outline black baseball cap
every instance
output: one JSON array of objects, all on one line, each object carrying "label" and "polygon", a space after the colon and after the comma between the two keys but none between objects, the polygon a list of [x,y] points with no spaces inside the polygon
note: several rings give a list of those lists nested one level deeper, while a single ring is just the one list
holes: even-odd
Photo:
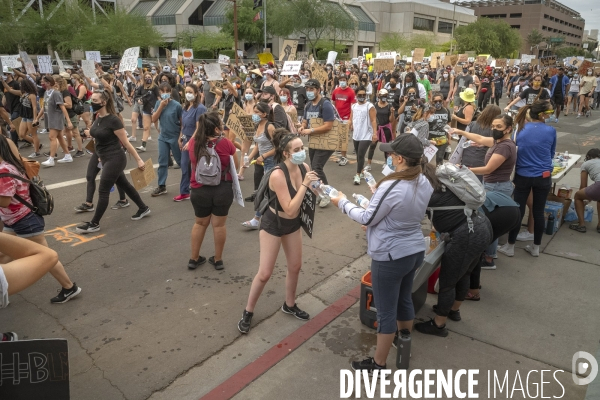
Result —
[{"label": "black baseball cap", "polygon": [[264,86],[259,92],[271,94],[275,95],[276,93],[276,92],[273,86]]},{"label": "black baseball cap", "polygon": [[315,88],[320,89],[321,85],[319,81],[315,79],[310,79],[303,85],[306,87]]},{"label": "black baseball cap", "polygon": [[392,152],[399,155],[409,158],[414,159],[420,159],[423,155],[424,149],[423,145],[420,141],[415,135],[411,134],[405,134],[398,137],[390,143],[382,143],[379,147],[381,151],[386,152]]}]

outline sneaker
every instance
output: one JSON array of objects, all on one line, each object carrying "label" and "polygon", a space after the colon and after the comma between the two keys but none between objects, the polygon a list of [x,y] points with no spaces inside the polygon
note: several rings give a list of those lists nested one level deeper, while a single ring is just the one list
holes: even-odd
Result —
[{"label": "sneaker", "polygon": [[374,358],[367,358],[367,359],[360,361],[355,361],[351,362],[351,366],[354,371],[357,371],[366,370],[370,376],[372,375],[373,371],[377,369],[381,370],[386,369],[386,365],[381,366],[377,364],[374,360]]},{"label": "sneaker", "polygon": [[6,332],[1,334],[0,339],[1,342],[7,342],[18,341],[18,335],[14,332]]},{"label": "sneaker", "polygon": [[364,167],[363,172],[370,172],[371,170],[371,165],[368,165]]},{"label": "sneaker", "polygon": [[324,196],[326,197],[322,197],[319,204],[319,207],[323,208],[329,205],[330,203],[330,197],[328,196]]},{"label": "sneaker", "polygon": [[244,309],[243,314],[241,319],[238,323],[238,330],[243,334],[245,334],[249,332],[252,316],[253,318],[253,314],[252,312],[248,312]]},{"label": "sneaker", "polygon": [[514,246],[511,250],[507,247],[510,245],[506,244],[502,246],[497,248],[497,252],[499,252],[509,257],[513,257],[514,255]]},{"label": "sneaker", "polygon": [[130,206],[130,204],[128,200],[126,199],[125,201],[119,200],[110,208],[114,210],[125,208]]},{"label": "sneaker", "polygon": [[99,224],[91,222],[87,222],[76,227],[76,232],[81,234],[90,233],[96,232],[100,230],[100,228]]},{"label": "sneaker", "polygon": [[47,134],[50,132],[46,129],[43,129],[38,132],[40,134]]},{"label": "sneaker", "polygon": [[214,256],[211,256],[208,260],[210,264],[214,266],[215,270],[223,270],[224,268],[223,262],[222,260],[216,261],[215,260]]},{"label": "sneaker", "polygon": [[33,152],[35,153],[30,154],[27,158],[33,159],[41,156],[41,154],[39,153]]},{"label": "sneaker", "polygon": [[42,166],[47,167],[54,167],[55,165],[54,158],[50,157],[49,157],[47,161],[41,163]]},{"label": "sneaker", "polygon": [[87,149],[86,148],[85,153],[89,155],[93,155],[93,151],[92,153],[91,151]]},{"label": "sneaker", "polygon": [[[460,310],[455,310],[457,311],[451,310],[450,309],[448,316],[448,318],[452,320],[457,322],[462,320],[461,319]],[[433,311],[437,313],[438,306],[436,305],[433,306]]]},{"label": "sneaker", "polygon": [[140,147],[136,147],[136,150],[140,152],[146,152],[146,147],[144,146],[138,146]]},{"label": "sneaker", "polygon": [[18,148],[21,149],[32,147],[32,144],[26,141]]},{"label": "sneaker", "polygon": [[418,323],[413,326],[418,331],[424,334],[432,335],[442,337],[448,337],[448,331],[445,325],[439,328],[435,323],[433,318],[429,320],[431,321]]},{"label": "sneaker", "polygon": [[180,169],[181,167],[180,165],[175,162],[173,166],[174,169]]},{"label": "sneaker", "polygon": [[577,118],[579,118],[583,115],[580,113],[578,113],[576,117]]},{"label": "sneaker", "polygon": [[304,320],[308,320],[309,318],[309,314],[299,309],[295,303],[293,307],[288,307],[286,303],[284,301],[284,303],[281,308],[281,309],[284,313],[294,315],[297,319]]},{"label": "sneaker", "polygon": [[69,163],[73,162],[73,159],[71,155],[69,154],[65,154],[65,156],[61,159],[56,161],[59,163]]},{"label": "sneaker", "polygon": [[188,194],[181,194],[179,195],[174,197],[173,200],[176,202],[180,202],[184,200],[188,200],[190,199],[190,195]]},{"label": "sneaker", "polygon": [[254,202],[256,195],[254,192],[253,194],[245,198],[244,199],[245,202]]},{"label": "sneaker", "polygon": [[151,212],[150,208],[147,205],[145,209],[140,209],[130,218],[133,220],[139,220],[146,216],[150,214]]},{"label": "sneaker", "polygon": [[147,140],[148,141],[152,141],[153,140],[151,136],[149,136]]},{"label": "sneaker", "polygon": [[526,251],[534,257],[539,257],[539,245],[535,251],[533,245],[528,245],[525,247],[525,251]]},{"label": "sneaker", "polygon": [[138,140],[134,137],[129,137],[128,140],[130,142],[135,142]]},{"label": "sneaker", "polygon": [[166,186],[158,186],[151,194],[152,197],[156,197],[167,193]]},{"label": "sneaker", "polygon": [[354,185],[360,185],[361,179],[359,175],[355,175],[353,181]]},{"label": "sneaker", "polygon": [[73,146],[69,146],[68,148],[68,152],[71,153],[75,151],[74,147]]},{"label": "sneaker", "polygon": [[346,157],[342,156],[339,161],[339,166],[343,166],[347,165],[348,161],[348,159]]},{"label": "sneaker", "polygon": [[534,240],[534,234],[527,231],[525,231],[518,234],[516,240],[519,241],[530,241]]},{"label": "sneaker", "polygon": [[74,208],[76,212],[80,213],[81,212],[93,212],[94,210],[94,205],[89,205],[86,203],[82,203],[82,204]]},{"label": "sneaker", "polygon": [[51,299],[51,303],[56,304],[61,304],[65,303],[76,296],[81,292],[81,288],[79,287],[74,283],[73,282],[73,287],[69,289],[62,288],[57,296]]},{"label": "sneaker", "polygon": [[73,156],[74,158],[78,158],[83,156],[86,154],[81,150],[77,150],[77,151]]},{"label": "sneaker", "polygon": [[497,269],[492,257],[492,261],[489,262],[487,261],[485,256],[482,256],[481,265],[481,269],[492,270],[494,270]]},{"label": "sneaker", "polygon": [[188,263],[188,269],[193,270],[197,268],[199,266],[204,264],[207,260],[205,257],[199,256],[198,260],[196,260],[190,259]]}]

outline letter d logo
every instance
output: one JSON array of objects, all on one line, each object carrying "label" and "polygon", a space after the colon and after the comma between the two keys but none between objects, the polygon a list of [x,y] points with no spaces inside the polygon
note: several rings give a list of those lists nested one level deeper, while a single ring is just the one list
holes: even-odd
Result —
[{"label": "letter d logo", "polygon": [[[575,353],[572,359],[572,376],[573,380],[576,385],[587,385],[593,381],[596,377],[598,373],[598,363],[596,359],[590,354],[586,352],[580,351]],[[577,376],[577,374],[584,375],[588,370],[590,371],[588,376],[585,378],[581,378]]]}]

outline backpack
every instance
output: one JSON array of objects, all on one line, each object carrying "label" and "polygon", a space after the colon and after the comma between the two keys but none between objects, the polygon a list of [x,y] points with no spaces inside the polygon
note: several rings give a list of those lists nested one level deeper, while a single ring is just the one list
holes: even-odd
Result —
[{"label": "backpack", "polygon": [[474,232],[472,219],[471,218],[472,213],[482,206],[486,198],[486,193],[483,185],[472,171],[463,165],[459,166],[450,163],[446,163],[437,167],[436,171],[436,175],[440,181],[446,188],[451,190],[459,199],[465,203],[465,206],[430,207],[429,210],[446,210],[463,209],[468,221],[469,232]]},{"label": "backpack", "polygon": [[[200,157],[201,158],[196,161],[195,174],[196,183],[209,186],[218,186],[224,178],[226,171],[222,171],[221,161],[216,151],[216,147],[223,137],[221,137],[211,145],[207,145],[207,149],[208,155]],[[203,157],[205,161],[202,161]]]},{"label": "backpack", "polygon": [[40,216],[52,215],[54,204],[53,197],[46,188],[43,183],[39,178],[34,178],[33,180],[29,180],[17,175],[9,173],[0,173],[0,178],[9,177],[20,180],[24,182],[28,182],[30,191],[31,203],[28,202],[19,195],[15,193],[14,197],[21,203]]},{"label": "backpack", "polygon": [[[71,95],[72,101],[72,110],[76,115],[80,115],[84,113],[86,110],[83,100]],[[89,107],[88,110],[89,112]]]}]

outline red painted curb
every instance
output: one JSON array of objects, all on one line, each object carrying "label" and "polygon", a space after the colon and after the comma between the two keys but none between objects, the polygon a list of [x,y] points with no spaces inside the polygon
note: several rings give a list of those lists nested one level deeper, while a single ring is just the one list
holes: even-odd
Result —
[{"label": "red painted curb", "polygon": [[295,331],[268,350],[257,359],[246,366],[201,398],[203,400],[217,400],[230,399],[248,385],[270,369],[340,315],[357,302],[360,297],[360,285],[357,286]]}]

